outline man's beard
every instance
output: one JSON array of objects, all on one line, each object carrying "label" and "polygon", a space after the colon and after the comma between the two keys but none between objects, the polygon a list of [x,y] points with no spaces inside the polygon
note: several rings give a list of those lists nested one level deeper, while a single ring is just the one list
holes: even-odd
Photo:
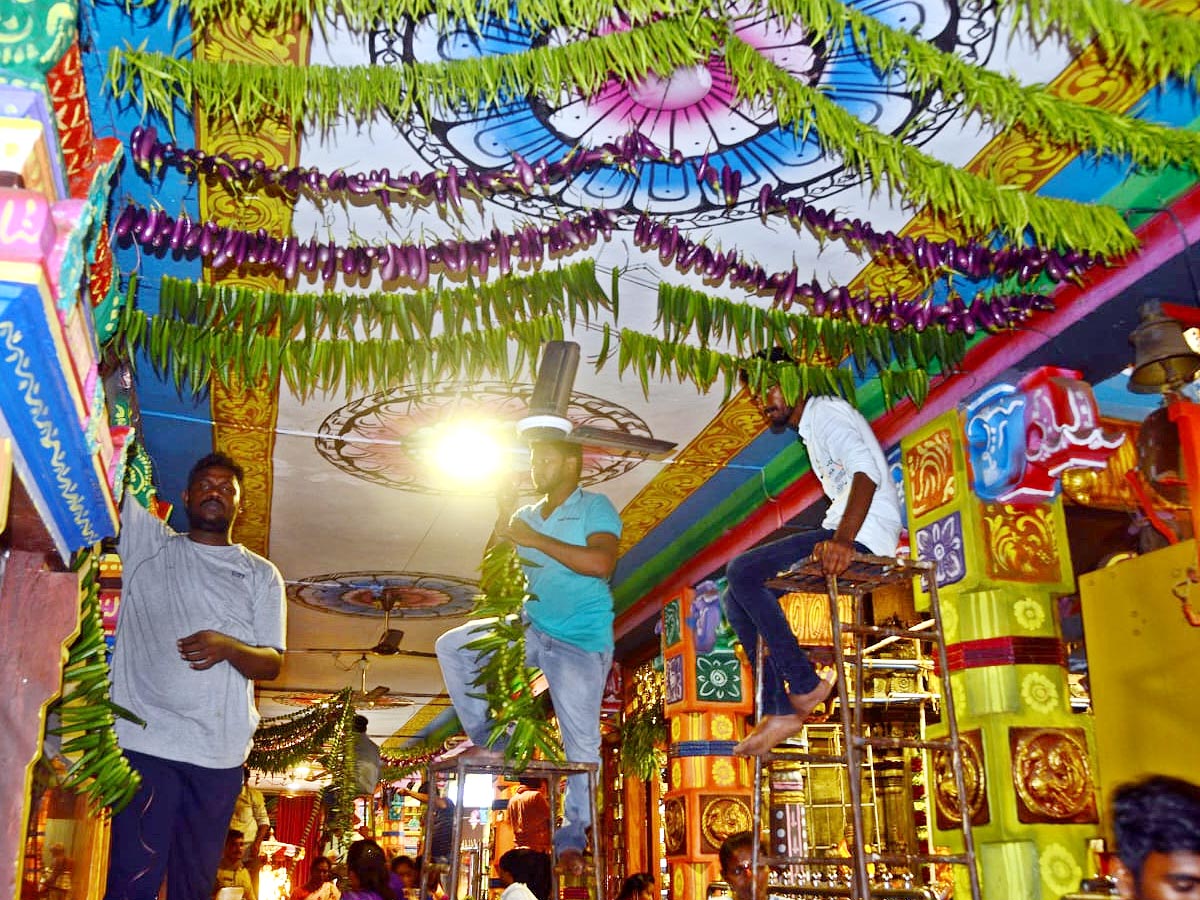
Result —
[{"label": "man's beard", "polygon": [[228,532],[231,524],[231,519],[223,514],[216,517],[207,517],[189,512],[188,517],[190,531],[200,531],[221,534]]}]

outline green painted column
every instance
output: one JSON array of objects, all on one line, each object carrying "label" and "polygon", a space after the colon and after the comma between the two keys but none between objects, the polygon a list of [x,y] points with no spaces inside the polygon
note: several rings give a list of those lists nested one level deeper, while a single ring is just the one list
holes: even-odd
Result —
[{"label": "green painted column", "polygon": [[[958,726],[964,742],[964,763],[980,874],[985,900],[1054,900],[1080,887],[1080,879],[1088,877],[1087,840],[1099,834],[1091,718],[1071,712],[1065,656],[1055,613],[1055,597],[1075,590],[1060,498],[1020,504],[984,501],[976,494],[964,431],[965,415],[952,410],[901,442],[910,542],[921,558],[937,558],[939,591]],[[931,829],[935,844],[961,851],[963,842],[952,771],[945,753],[929,759]],[[956,866],[956,897],[970,897],[965,871]],[[917,608],[928,608],[929,596],[917,585]],[[930,727],[930,737],[945,736],[944,725]],[[1013,458],[1023,465],[1025,446]]]}]

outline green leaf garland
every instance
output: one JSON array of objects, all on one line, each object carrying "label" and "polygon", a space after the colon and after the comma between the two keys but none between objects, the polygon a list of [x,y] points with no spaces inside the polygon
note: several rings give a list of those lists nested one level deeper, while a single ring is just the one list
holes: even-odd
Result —
[{"label": "green leaf garland", "polygon": [[225,115],[245,127],[274,114],[327,129],[346,116],[362,123],[380,112],[400,119],[438,107],[465,105],[476,109],[500,103],[506,96],[547,91],[557,93],[564,84],[590,96],[613,77],[632,82],[653,73],[666,77],[677,68],[703,64],[720,48],[721,25],[706,19],[684,25],[667,19],[628,31],[496,57],[484,57],[444,63],[403,63],[390,66],[302,67],[176,59],[164,54],[114,48],[109,58],[108,83],[115,97],[135,96],[171,123],[177,100],[190,108],[200,103],[213,116]]},{"label": "green leaf garland", "polygon": [[539,671],[525,664],[524,626],[519,615],[526,599],[526,580],[515,548],[510,542],[501,542],[487,549],[482,562],[480,585],[483,592],[472,612],[472,617],[494,619],[486,634],[467,644],[468,648],[488,657],[474,683],[482,697],[488,700],[490,725],[489,746],[502,741],[506,760],[519,765],[539,755],[543,759],[561,761],[563,757],[560,743],[547,715],[545,697],[534,693],[532,684]]},{"label": "green leaf garland", "polygon": [[754,48],[731,36],[727,45],[726,62],[738,85],[739,95],[758,102],[773,102],[780,122],[794,126],[800,134],[814,128],[824,147],[839,154],[848,167],[868,177],[878,190],[884,185],[915,206],[925,206],[960,223],[971,234],[988,233],[995,228],[1012,241],[1022,241],[1028,228],[1038,243],[1118,256],[1135,248],[1136,238],[1116,209],[1035,195],[1015,187],[1003,186],[934,159],[899,139],[876,131],[817,90],[799,82],[760,55]]},{"label": "green leaf garland", "polygon": [[167,276],[161,280],[159,314],[203,328],[235,326],[243,330],[275,331],[292,339],[354,338],[368,332],[386,342],[428,340],[439,325],[449,334],[507,326],[513,323],[546,316],[589,322],[600,308],[608,308],[608,299],[597,280],[593,260],[586,260],[555,270],[537,272],[524,276],[509,275],[487,283],[473,283],[461,288],[426,289],[410,294],[377,291],[369,294],[280,292],[183,280]]},{"label": "green leaf garland", "polygon": [[70,646],[63,672],[64,691],[49,709],[51,720],[58,723],[47,727],[47,733],[60,736],[62,754],[73,758],[64,778],[64,786],[82,792],[95,807],[109,806],[117,812],[132,799],[142,780],[132,768],[117,742],[113,726],[118,716],[139,724],[145,724],[129,711],[112,702],[110,694],[111,678],[99,599],[99,548],[79,555],[76,566],[82,569],[80,623],[79,633]]},{"label": "green leaf garland", "polygon": [[961,331],[949,334],[934,325],[922,332],[910,327],[894,330],[886,325],[865,325],[845,320],[793,314],[718,298],[690,288],[663,283],[658,289],[658,322],[668,343],[678,343],[692,335],[706,348],[711,340],[730,342],[741,359],[776,346],[788,348],[796,359],[812,361],[823,358],[835,366],[849,353],[861,372],[871,364],[882,370],[896,366],[928,369],[933,360],[940,362],[941,371],[952,369],[960,363],[966,351],[966,337]]}]

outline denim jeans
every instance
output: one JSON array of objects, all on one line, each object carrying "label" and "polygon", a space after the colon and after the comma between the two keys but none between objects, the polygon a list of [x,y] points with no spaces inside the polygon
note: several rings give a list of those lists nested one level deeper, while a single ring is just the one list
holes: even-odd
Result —
[{"label": "denim jeans", "polygon": [[[604,686],[612,663],[612,651],[587,651],[548,635],[531,624],[525,623],[525,661],[528,666],[539,668],[546,678],[562,738],[565,758],[571,762],[600,763],[600,710]],[[495,619],[475,620],[445,633],[436,641],[436,651],[449,694],[463,729],[475,744],[485,747],[491,729],[486,698],[474,695],[482,692],[473,682],[486,661],[479,653],[466,649],[465,645],[486,633]],[[591,823],[591,808],[586,773],[568,777],[564,801],[563,823],[555,832],[555,851],[582,850],[586,847],[586,829]],[[505,743],[501,740],[495,745],[498,749]]]},{"label": "denim jeans", "polygon": [[[816,529],[796,533],[746,551],[732,560],[726,568],[727,587],[722,599],[727,620],[739,638],[754,670],[756,659],[758,635],[762,635],[768,651],[763,667],[763,715],[791,714],[793,710],[787,694],[805,694],[816,688],[819,680],[807,654],[801,649],[778,601],[781,592],[766,587],[764,582],[811,555],[816,545],[833,537],[833,532],[825,529]],[[865,546],[855,543],[857,552],[869,552]]]}]

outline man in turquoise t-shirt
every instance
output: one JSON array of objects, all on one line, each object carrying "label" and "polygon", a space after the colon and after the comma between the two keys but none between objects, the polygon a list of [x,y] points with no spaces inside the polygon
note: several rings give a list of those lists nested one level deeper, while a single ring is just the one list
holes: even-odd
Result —
[{"label": "man in turquoise t-shirt", "polygon": [[[613,603],[608,581],[615,564],[622,525],[617,511],[605,496],[579,489],[582,462],[581,447],[565,442],[541,441],[531,444],[531,477],[535,489],[544,495],[540,501],[508,515],[503,510],[496,526],[496,537],[517,543],[531,594],[524,607],[526,664],[541,669],[546,678],[562,736],[565,756],[571,762],[600,762],[599,716],[604,686],[611,666],[613,647]],[[489,731],[487,699],[478,696],[474,681],[484,661],[465,645],[484,633],[492,622],[482,619],[451,630],[438,639],[436,649],[446,685],[463,728],[476,746],[468,753],[480,759],[499,760],[503,754],[485,747]],[[590,821],[586,774],[568,778],[562,826],[555,833],[555,851],[563,867],[578,871]]]}]

